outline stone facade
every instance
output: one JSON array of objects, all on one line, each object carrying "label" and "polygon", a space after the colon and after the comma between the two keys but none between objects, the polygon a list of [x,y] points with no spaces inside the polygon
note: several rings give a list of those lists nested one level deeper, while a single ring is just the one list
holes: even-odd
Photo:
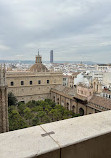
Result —
[{"label": "stone facade", "polygon": [[2,65],[0,68],[0,133],[7,132],[8,130],[8,99],[7,90],[7,86],[5,82],[5,68],[2,68]]},{"label": "stone facade", "polygon": [[[60,73],[53,73],[49,72],[45,73],[43,71],[43,73],[25,72],[7,72],[6,76],[8,87],[8,92],[11,92],[17,97],[18,101],[22,101],[27,102],[31,100],[38,100],[45,99],[50,97],[50,89],[56,86],[57,85],[61,85],[62,83],[62,74]],[[22,82],[22,86],[21,84]]]},{"label": "stone facade", "polygon": [[67,109],[72,111],[77,114],[84,115],[91,114],[108,110],[111,110],[111,100],[106,99],[102,97],[97,96],[94,94],[93,87],[85,87],[85,85],[81,85],[81,84],[76,87],[78,88],[70,88],[62,86],[56,87],[52,89],[51,90],[51,99],[57,104],[59,104],[63,106]]},{"label": "stone facade", "polygon": [[93,89],[94,93],[101,93],[102,91],[102,85],[100,81],[97,80],[99,79],[94,79],[92,83],[93,85]]},{"label": "stone facade", "polygon": [[42,60],[40,55],[38,53],[38,56],[36,56],[36,60],[34,65],[31,67],[29,71],[21,72],[7,71],[6,76],[8,87],[8,92],[11,92],[17,97],[18,101],[27,102],[31,100],[43,100],[47,98],[50,98],[50,92],[51,88],[53,88],[57,85],[61,85],[62,83],[62,78],[63,80],[62,73],[60,72],[52,72],[48,71],[46,67],[42,64]]},{"label": "stone facade", "polygon": [[77,76],[79,73],[77,72],[73,72],[75,73],[71,73],[70,75],[63,75],[63,86],[67,86],[71,88],[75,87],[74,86],[74,80]]},{"label": "stone facade", "polygon": [[77,94],[87,98],[88,102],[92,97],[93,95],[93,88],[91,87],[87,87],[81,84],[82,85],[78,85],[77,88]]},{"label": "stone facade", "polygon": [[92,114],[90,113],[95,113],[95,109],[88,106],[87,101],[84,101],[78,98],[75,98],[59,92],[60,91],[58,91],[54,89],[52,89],[51,92],[51,99],[57,104],[59,104],[66,108],[68,110],[70,110],[77,114],[83,115]]}]

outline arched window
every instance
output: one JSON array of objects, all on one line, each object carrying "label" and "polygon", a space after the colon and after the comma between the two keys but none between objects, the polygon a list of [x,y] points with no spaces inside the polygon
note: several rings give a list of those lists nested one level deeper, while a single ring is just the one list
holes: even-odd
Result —
[{"label": "arched window", "polygon": [[53,100],[55,103],[55,96],[53,96]]},{"label": "arched window", "polygon": [[83,108],[80,108],[79,111],[80,116],[83,116],[84,115],[84,111]]},{"label": "arched window", "polygon": [[57,104],[59,104],[59,98],[57,98]]},{"label": "arched window", "polygon": [[47,84],[49,84],[49,80],[47,80]]},{"label": "arched window", "polygon": [[69,109],[69,103],[67,103],[66,108],[68,111]]}]

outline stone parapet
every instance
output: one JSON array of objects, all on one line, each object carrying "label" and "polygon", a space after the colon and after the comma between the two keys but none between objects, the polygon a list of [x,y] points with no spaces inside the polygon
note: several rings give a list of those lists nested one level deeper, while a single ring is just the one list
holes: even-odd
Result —
[{"label": "stone parapet", "polygon": [[76,158],[111,158],[111,152],[110,148],[111,144],[111,111],[108,111],[99,113],[96,114],[88,115],[76,118],[59,121],[42,125],[24,129],[11,132],[3,133],[5,134],[0,134],[0,158],[37,158]]}]

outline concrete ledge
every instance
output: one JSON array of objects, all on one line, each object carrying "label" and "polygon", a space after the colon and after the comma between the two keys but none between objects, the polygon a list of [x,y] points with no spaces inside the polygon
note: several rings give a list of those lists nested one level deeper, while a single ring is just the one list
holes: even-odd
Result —
[{"label": "concrete ledge", "polygon": [[61,158],[111,158],[111,133],[110,133],[100,136],[89,139],[85,141],[81,142],[65,147],[61,149]]},{"label": "concrete ledge", "polygon": [[45,134],[46,133],[40,126],[36,126],[34,127],[28,128],[20,130],[17,130],[13,132],[9,132],[2,134],[0,134],[0,158],[34,158],[46,153],[49,153],[49,158],[51,158],[55,156],[55,152],[53,151],[56,151],[56,156],[55,158],[59,157],[60,153],[59,151],[59,147],[55,142],[50,136],[42,137],[41,134]]},{"label": "concrete ledge", "polygon": [[11,132],[3,133],[5,134],[0,134],[0,158],[7,158],[5,157],[12,158],[58,158],[111,158],[111,111],[105,111],[107,112],[103,112],[95,114],[88,115],[81,117],[59,121],[42,125],[24,129]]}]

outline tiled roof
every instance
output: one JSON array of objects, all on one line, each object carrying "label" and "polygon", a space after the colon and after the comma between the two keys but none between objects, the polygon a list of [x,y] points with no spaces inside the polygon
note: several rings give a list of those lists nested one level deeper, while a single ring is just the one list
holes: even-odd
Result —
[{"label": "tiled roof", "polygon": [[[101,111],[107,110],[111,109],[111,100],[109,99],[108,99],[101,97],[93,95],[93,96],[90,100],[87,105],[88,105],[93,108],[95,109],[99,109]],[[53,89],[58,91],[64,94],[65,94],[70,97],[75,97],[73,98],[77,99],[84,101],[87,101],[87,98],[83,96],[77,94],[76,92],[76,88],[72,88],[61,86],[63,85],[58,85],[57,87],[56,85],[54,89],[53,87]]]},{"label": "tiled roof", "polygon": [[74,96],[76,93],[76,88],[72,88],[63,86],[62,85],[58,85],[57,87],[56,85],[54,89],[65,94],[70,96]]},{"label": "tiled roof", "polygon": [[41,63],[35,63],[35,64],[31,66],[30,71],[33,72],[48,72],[48,70],[45,65],[44,65]]},{"label": "tiled roof", "polygon": [[111,109],[111,100],[109,99],[108,99],[101,97],[97,96],[93,96],[91,100],[89,101],[89,105],[90,103],[93,104],[98,105],[104,107],[108,109]]}]

